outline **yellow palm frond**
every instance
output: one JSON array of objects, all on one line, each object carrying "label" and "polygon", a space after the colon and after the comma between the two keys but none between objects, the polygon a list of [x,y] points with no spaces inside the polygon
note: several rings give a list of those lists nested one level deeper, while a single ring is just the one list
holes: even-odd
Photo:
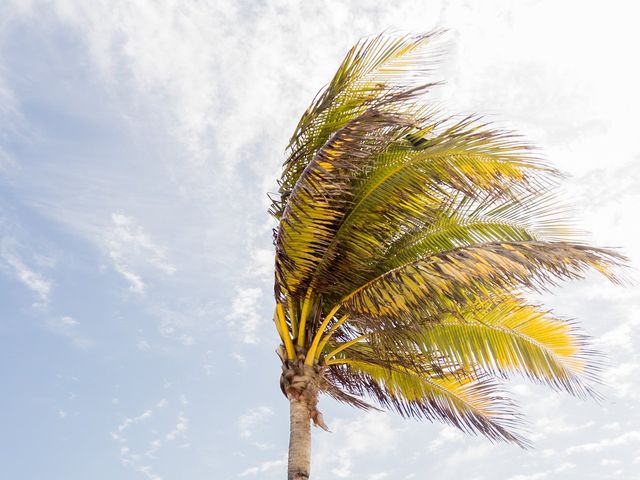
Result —
[{"label": "yellow palm frond", "polygon": [[389,319],[371,319],[361,323],[368,332],[349,340],[332,342],[323,360],[329,364],[360,357],[364,351],[370,356],[387,359],[392,364],[414,364],[417,357],[422,364],[428,359],[429,365],[503,376],[518,373],[532,380],[577,395],[594,394],[585,381],[597,381],[599,366],[595,360],[598,355],[588,346],[588,338],[580,332],[574,323],[556,318],[549,313],[516,297],[506,296],[469,303],[453,313],[447,313],[418,322],[407,323],[406,319],[394,322]]},{"label": "yellow palm frond", "polygon": [[[279,223],[275,233],[275,326],[282,342],[279,353],[283,363],[282,392],[294,399],[306,394],[313,400],[319,390],[354,407],[368,409],[370,399],[408,416],[444,420],[464,430],[525,445],[515,430],[519,417],[494,380],[517,373],[535,381],[579,395],[591,392],[589,383],[597,379],[598,359],[574,325],[522,300],[526,291],[543,290],[561,280],[579,278],[592,268],[618,283],[616,268],[627,260],[614,250],[589,246],[581,240],[555,190],[561,173],[537,156],[533,148],[517,134],[492,127],[474,115],[444,116],[425,97],[437,83],[428,78],[436,33],[415,36],[381,35],[358,43],[348,53],[332,79],[301,117],[288,147],[277,198],[273,199],[270,211]],[[319,415],[312,400],[310,410],[315,422]]]},{"label": "yellow palm frond", "polygon": [[342,217],[346,208],[352,200],[351,181],[365,172],[368,160],[384,149],[392,139],[410,126],[410,119],[370,109],[340,129],[320,149],[301,175],[292,191],[283,212],[276,240],[277,251],[276,270],[284,285],[293,294],[302,292],[303,283],[316,269],[318,260],[333,237],[334,226]]},{"label": "yellow palm frond", "polygon": [[494,242],[456,249],[423,258],[389,271],[355,290],[342,300],[345,311],[376,317],[403,314],[409,317],[427,314],[437,314],[450,308],[452,302],[465,303],[477,297],[489,297],[498,293],[526,288],[542,290],[562,279],[581,278],[587,268],[594,268],[613,281],[620,281],[611,270],[611,265],[619,264],[625,258],[612,251],[565,242],[550,242],[525,241],[521,242]]},{"label": "yellow palm frond", "polygon": [[474,312],[471,308],[462,319],[451,315],[425,328],[420,338],[421,346],[425,351],[434,351],[452,358],[461,366],[501,375],[518,372],[532,380],[579,395],[592,392],[583,381],[596,379],[595,374],[598,370],[593,351],[589,349],[586,340],[571,323],[558,319],[532,306],[506,302],[485,311]]},{"label": "yellow palm frond", "polygon": [[272,204],[272,213],[279,219],[287,200],[299,177],[320,147],[326,143],[331,135],[343,127],[351,120],[362,114],[390,90],[405,91],[417,85],[423,85],[422,77],[430,70],[429,66],[433,58],[427,48],[439,34],[439,31],[421,35],[394,37],[382,35],[360,42],[349,51],[331,81],[324,90],[319,93],[302,117],[292,136],[288,149],[289,153],[280,182],[280,199]]},{"label": "yellow palm frond", "polygon": [[[392,408],[404,416],[444,421],[470,433],[481,433],[494,440],[506,440],[525,446],[527,442],[517,434],[512,432],[519,416],[512,403],[506,399],[495,382],[470,376],[429,374],[401,366],[386,366],[362,360],[353,360],[346,359],[332,367],[335,370],[341,369],[345,371],[336,375],[345,377],[365,375],[368,382],[366,390],[385,407]],[[349,388],[348,381],[344,387]]]}]

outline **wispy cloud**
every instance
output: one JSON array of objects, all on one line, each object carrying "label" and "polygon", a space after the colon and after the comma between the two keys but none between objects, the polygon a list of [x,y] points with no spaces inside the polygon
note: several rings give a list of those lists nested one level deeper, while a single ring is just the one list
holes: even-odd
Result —
[{"label": "wispy cloud", "polygon": [[259,406],[250,409],[238,418],[238,426],[240,433],[240,437],[250,442],[254,446],[260,449],[267,449],[272,447],[272,444],[256,440],[255,430],[269,421],[274,414],[273,409],[267,406]]},{"label": "wispy cloud", "polygon": [[181,437],[185,437],[188,430],[189,419],[185,416],[183,412],[179,412],[177,421],[175,425],[174,429],[165,435],[165,439],[168,441],[173,441]]},{"label": "wispy cloud", "polygon": [[[155,404],[138,415],[124,418],[110,435],[117,443],[121,463],[146,476],[150,479],[159,479],[163,478],[157,472],[155,462],[160,459],[163,453],[170,452],[169,448],[189,448],[187,441],[190,420],[183,410],[188,404],[187,397],[183,394],[178,397],[177,403],[182,407],[176,414],[171,408],[170,402],[165,398],[159,399]],[[165,424],[174,415],[173,428],[167,429],[160,428],[159,424]],[[142,425],[148,426],[143,430]]]},{"label": "wispy cloud", "polygon": [[389,473],[387,472],[379,472],[374,474],[373,474],[368,477],[367,476],[367,480],[381,480],[389,477]]},{"label": "wispy cloud", "polygon": [[5,269],[9,269],[14,276],[29,289],[37,295],[39,301],[33,306],[43,306],[47,304],[49,300],[51,291],[53,287],[52,281],[26,264],[18,255],[10,252],[2,246],[0,248],[0,255],[5,265]]},{"label": "wispy cloud", "polygon": [[262,299],[263,293],[261,288],[249,288],[237,287],[232,301],[231,310],[225,318],[232,324],[232,330],[235,330],[244,343],[253,344],[258,342],[257,332],[260,325],[263,321],[258,311],[258,303]]},{"label": "wispy cloud", "polygon": [[112,213],[111,218],[114,226],[107,240],[107,248],[115,269],[129,282],[131,291],[142,294],[147,286],[140,275],[134,271],[132,265],[146,263],[169,275],[174,274],[177,268],[167,260],[165,249],[160,247],[151,240],[142,227],[136,223],[134,219],[121,213]]},{"label": "wispy cloud", "polygon": [[393,425],[389,415],[376,412],[371,412],[358,415],[354,420],[335,419],[329,422],[333,433],[329,438],[323,435],[319,438],[317,451],[314,456],[313,463],[323,470],[331,472],[336,478],[352,478],[354,467],[362,458],[370,458],[376,455],[387,454],[395,450],[401,432]]},{"label": "wispy cloud", "polygon": [[591,442],[566,448],[565,452],[569,455],[580,453],[597,452],[613,447],[619,447],[631,443],[640,441],[640,431],[636,430],[632,430],[615,437],[606,438],[596,442]]},{"label": "wispy cloud", "polygon": [[263,462],[256,466],[245,469],[239,476],[245,476],[256,475],[260,473],[264,473],[278,469],[282,469],[286,464],[286,460],[281,459],[272,460]]},{"label": "wispy cloud", "polygon": [[96,344],[93,340],[83,335],[79,331],[79,322],[75,319],[69,316],[64,316],[59,318],[49,320],[46,324],[48,329],[52,332],[67,338],[73,346],[84,351],[91,348]]},{"label": "wispy cloud", "polygon": [[267,420],[273,416],[274,412],[270,407],[264,406],[261,406],[252,408],[238,418],[238,423],[241,438],[249,439],[252,435],[252,430],[254,426]]},{"label": "wispy cloud", "polygon": [[540,480],[545,479],[549,476],[548,472],[537,472],[539,473],[527,474],[519,474],[508,478],[508,480]]},{"label": "wispy cloud", "polygon": [[17,99],[13,91],[7,86],[3,77],[2,65],[0,65],[0,128],[2,131],[0,138],[0,175],[4,171],[17,166],[16,162],[3,145],[4,141],[9,135],[13,136],[19,134],[22,121],[19,108],[17,104]]},{"label": "wispy cloud", "polygon": [[458,428],[447,426],[443,426],[440,430],[438,434],[435,439],[428,443],[428,451],[435,451],[439,449],[443,446],[449,443],[454,442],[458,442],[464,438],[463,434]]},{"label": "wispy cloud", "polygon": [[136,468],[136,471],[140,472],[150,480],[162,480],[162,477],[158,475],[152,470],[151,466],[145,465],[144,466],[140,466]]}]

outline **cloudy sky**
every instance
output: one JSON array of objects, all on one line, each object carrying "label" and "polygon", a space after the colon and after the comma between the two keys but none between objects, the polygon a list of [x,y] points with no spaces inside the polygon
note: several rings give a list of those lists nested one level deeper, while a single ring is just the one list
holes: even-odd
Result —
[{"label": "cloudy sky", "polygon": [[[640,254],[637,206],[640,199],[638,15],[633,2],[314,1],[0,0],[0,379],[0,476],[11,480],[58,479],[188,480],[284,477],[288,407],[279,390],[275,332],[271,326],[272,223],[266,212],[290,132],[316,91],[327,82],[348,48],[361,37],[382,31],[419,32],[446,26],[445,58],[436,76],[447,81],[432,98],[452,112],[479,112],[530,137],[567,176],[563,189],[575,205],[576,217],[596,245],[621,247],[637,267]],[[614,288],[596,276],[556,289],[546,300],[561,315],[579,319],[608,358],[602,402],[583,401],[516,381],[512,387],[526,414],[534,451],[464,436],[448,426],[402,420],[393,415],[364,414],[322,399],[321,408],[333,433],[314,432],[313,479],[393,479],[634,479],[640,477],[640,328],[638,287]]]}]

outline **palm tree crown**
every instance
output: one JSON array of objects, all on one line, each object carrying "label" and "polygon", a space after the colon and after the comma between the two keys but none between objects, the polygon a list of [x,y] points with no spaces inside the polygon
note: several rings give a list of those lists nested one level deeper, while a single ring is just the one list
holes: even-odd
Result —
[{"label": "palm tree crown", "polygon": [[281,339],[282,389],[291,401],[302,401],[315,424],[325,426],[316,406],[318,392],[360,408],[388,407],[406,416],[447,422],[465,431],[526,445],[517,428],[519,416],[500,388],[500,379],[517,374],[575,395],[590,395],[589,383],[597,377],[598,361],[574,323],[561,319],[527,299],[527,292],[542,290],[560,280],[580,277],[591,267],[617,282],[610,268],[625,262],[615,251],[590,246],[577,238],[552,191],[560,173],[536,156],[532,148],[517,135],[493,128],[476,117],[445,116],[424,99],[434,84],[423,81],[431,67],[429,51],[437,34],[398,37],[383,35],[360,42],[349,51],[331,82],[320,92],[303,115],[293,135],[271,214],[279,221],[275,234],[275,323]]}]

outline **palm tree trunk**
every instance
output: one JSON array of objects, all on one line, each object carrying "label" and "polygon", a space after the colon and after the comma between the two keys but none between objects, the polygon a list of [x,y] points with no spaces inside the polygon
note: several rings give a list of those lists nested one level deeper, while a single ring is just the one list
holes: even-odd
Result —
[{"label": "palm tree trunk", "polygon": [[311,437],[310,416],[308,407],[305,401],[301,399],[290,399],[290,434],[288,464],[288,480],[305,480],[309,479],[310,469]]}]

